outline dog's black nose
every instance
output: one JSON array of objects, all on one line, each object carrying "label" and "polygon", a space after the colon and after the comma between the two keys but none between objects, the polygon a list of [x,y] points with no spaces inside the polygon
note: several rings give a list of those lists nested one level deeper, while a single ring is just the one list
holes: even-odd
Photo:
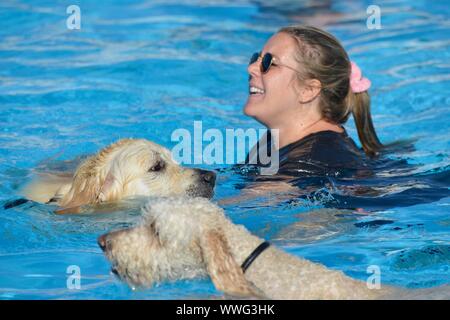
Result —
[{"label": "dog's black nose", "polygon": [[105,251],[106,247],[106,234],[102,234],[104,235],[99,236],[97,240],[99,247],[103,250],[101,251]]},{"label": "dog's black nose", "polygon": [[120,276],[116,268],[112,267],[111,270],[112,273],[117,276],[120,277]]},{"label": "dog's black nose", "polygon": [[199,170],[200,175],[203,181],[204,181],[209,184],[214,185],[215,183],[216,178],[216,174],[214,172],[206,170]]}]

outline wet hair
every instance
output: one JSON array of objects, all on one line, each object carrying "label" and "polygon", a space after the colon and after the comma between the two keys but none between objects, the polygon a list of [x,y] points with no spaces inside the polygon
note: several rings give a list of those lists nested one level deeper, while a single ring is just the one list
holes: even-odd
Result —
[{"label": "wet hair", "polygon": [[354,93],[350,87],[351,62],[344,48],[336,38],[327,32],[312,26],[291,26],[282,28],[278,32],[287,34],[296,40],[297,48],[295,58],[299,66],[297,74],[298,80],[316,79],[320,81],[321,87],[319,106],[323,117],[331,123],[342,124],[346,122],[351,114],[353,114],[360,142],[365,153],[370,156],[376,156],[383,147],[377,136],[373,124],[370,111],[370,97],[368,91]]}]

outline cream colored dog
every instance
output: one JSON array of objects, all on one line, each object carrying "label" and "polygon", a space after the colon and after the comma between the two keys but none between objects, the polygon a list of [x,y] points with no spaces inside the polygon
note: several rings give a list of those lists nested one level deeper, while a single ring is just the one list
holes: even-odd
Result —
[{"label": "cream colored dog", "polygon": [[72,177],[68,176],[50,177],[34,181],[25,188],[23,193],[28,199],[40,202],[54,203],[61,207],[56,213],[75,213],[80,212],[82,206],[96,204],[103,202],[115,201],[132,196],[152,196],[156,197],[165,196],[212,197],[215,180],[215,174],[209,171],[182,167],[173,161],[169,150],[159,145],[143,139],[123,139],[103,149],[98,153],[82,162]]},{"label": "cream colored dog", "polygon": [[[156,202],[147,204],[144,209],[143,222],[134,228],[119,230],[100,236],[98,242],[105,254],[112,264],[112,271],[133,287],[146,287],[158,282],[167,280],[188,279],[201,276],[209,276],[217,289],[232,295],[264,297],[275,299],[329,299],[424,298],[429,291],[413,290],[416,295],[408,296],[407,290],[385,286],[380,289],[368,289],[366,283],[350,278],[342,272],[329,269],[322,265],[285,253],[274,246],[270,246],[257,257],[245,273],[240,266],[250,253],[264,241],[249,233],[243,226],[235,225],[225,217],[223,210],[205,199],[161,199]],[[442,292],[445,298],[449,297],[448,286]]]}]

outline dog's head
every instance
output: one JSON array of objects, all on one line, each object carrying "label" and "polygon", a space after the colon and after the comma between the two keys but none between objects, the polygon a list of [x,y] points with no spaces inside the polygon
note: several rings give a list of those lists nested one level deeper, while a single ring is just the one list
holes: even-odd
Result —
[{"label": "dog's head", "polygon": [[70,208],[83,205],[116,200],[131,196],[183,196],[212,198],[216,177],[214,172],[198,169],[182,167],[173,160],[169,150],[159,145],[143,139],[124,139],[102,150],[97,154],[83,162],[76,171],[71,187],[60,202],[60,206]]},{"label": "dog's head", "polygon": [[186,279],[204,275],[209,275],[217,289],[235,295],[256,295],[254,291],[246,280],[240,267],[234,259],[223,229],[232,224],[226,219],[221,209],[207,200],[198,198],[196,199],[164,199],[152,204],[148,204],[144,210],[143,221],[137,227],[115,231],[103,235],[98,238],[98,243],[112,265],[112,272],[133,287],[148,287],[155,283],[169,280]]}]

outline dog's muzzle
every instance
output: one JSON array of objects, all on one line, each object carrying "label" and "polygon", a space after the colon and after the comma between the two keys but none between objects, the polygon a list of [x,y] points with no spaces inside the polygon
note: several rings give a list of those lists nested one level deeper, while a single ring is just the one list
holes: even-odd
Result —
[{"label": "dog's muzzle", "polygon": [[187,191],[187,195],[191,197],[197,197],[212,198],[214,194],[214,189],[216,178],[215,172],[201,169],[194,169],[196,173],[197,177],[197,181],[194,185],[190,186]]},{"label": "dog's muzzle", "polygon": [[200,177],[200,180],[204,183],[211,185],[213,187],[215,186],[216,176],[216,174],[212,171],[205,170],[199,169],[195,169],[197,170]]}]

